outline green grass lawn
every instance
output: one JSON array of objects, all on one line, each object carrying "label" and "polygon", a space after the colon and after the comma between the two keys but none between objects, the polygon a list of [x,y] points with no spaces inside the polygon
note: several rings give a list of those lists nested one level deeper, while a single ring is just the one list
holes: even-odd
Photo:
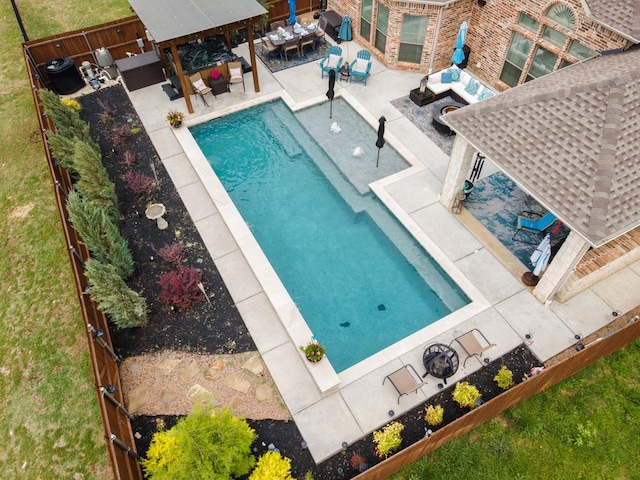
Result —
[{"label": "green grass lawn", "polygon": [[[52,192],[52,185],[45,163],[22,56],[20,32],[8,2],[2,2],[0,28],[5,47],[0,51],[2,61],[0,115],[9,121],[0,132],[0,229],[3,233],[0,264],[0,478],[16,479],[111,478],[93,384],[84,332]],[[508,478],[541,479],[571,478],[624,479],[640,478],[640,456],[637,439],[640,428],[640,346],[638,342],[595,365],[573,378],[528,401],[399,473],[396,479]],[[49,1],[23,0],[18,2],[28,36],[34,39],[131,15],[127,1],[69,0]]]},{"label": "green grass lawn", "polygon": [[[0,116],[8,121],[0,132],[0,230],[2,234],[2,254],[0,258],[0,478],[23,479],[66,479],[111,478],[84,331],[57,212],[54,204],[51,179],[46,166],[23,59],[20,32],[9,2],[3,2],[1,7],[0,33],[4,41],[0,54],[3,67],[1,77]],[[18,3],[28,37],[34,39],[131,15],[127,1],[48,1],[25,0]]]}]

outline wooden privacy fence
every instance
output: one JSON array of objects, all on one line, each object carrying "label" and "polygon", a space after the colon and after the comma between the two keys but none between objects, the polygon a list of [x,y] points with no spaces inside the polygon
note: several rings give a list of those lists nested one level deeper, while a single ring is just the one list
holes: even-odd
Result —
[{"label": "wooden privacy fence", "polygon": [[519,403],[530,398],[536,394],[572,376],[597,360],[614,352],[628,345],[640,336],[640,321],[634,321],[612,334],[597,340],[572,356],[546,369],[540,373],[515,386],[471,411],[462,417],[436,431],[431,435],[419,441],[354,478],[361,480],[378,480],[385,479],[410,464],[440,447],[449,441],[467,433]]},{"label": "wooden privacy fence", "polygon": [[25,58],[32,87],[32,93],[49,170],[54,184],[54,195],[68,252],[85,329],[99,407],[101,414],[108,455],[115,480],[142,479],[142,473],[139,465],[130,420],[130,415],[123,405],[123,394],[120,382],[118,363],[119,359],[113,350],[106,317],[96,306],[88,294],[88,283],[84,273],[84,264],[89,258],[89,252],[67,220],[66,197],[73,186],[68,173],[52,156],[46,140],[46,131],[56,131],[53,122],[45,116],[36,91],[44,87],[35,74],[29,61]]}]

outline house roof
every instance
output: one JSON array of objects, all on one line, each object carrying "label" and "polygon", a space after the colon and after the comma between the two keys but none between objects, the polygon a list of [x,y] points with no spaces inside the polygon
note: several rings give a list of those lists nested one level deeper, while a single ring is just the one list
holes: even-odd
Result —
[{"label": "house roof", "polygon": [[640,197],[638,193],[640,173],[640,48],[626,52],[598,57],[562,69],[446,115],[444,119],[456,132],[485,154],[510,176],[526,191],[594,246],[598,246],[640,225]]},{"label": "house roof", "polygon": [[154,39],[158,43],[189,35],[249,19],[261,16],[268,12],[255,0],[129,0],[130,5],[142,21]]},{"label": "house roof", "polygon": [[640,43],[640,0],[582,0],[582,4],[587,15],[589,17],[618,33],[634,43]]}]

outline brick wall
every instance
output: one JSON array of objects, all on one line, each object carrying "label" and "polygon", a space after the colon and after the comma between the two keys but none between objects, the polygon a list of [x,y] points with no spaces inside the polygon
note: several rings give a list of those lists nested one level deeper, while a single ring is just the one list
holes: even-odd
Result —
[{"label": "brick wall", "polygon": [[[329,0],[327,8],[350,16],[354,36],[380,60],[388,67],[426,72],[431,68],[435,71],[450,65],[459,26],[465,20],[470,24],[466,43],[471,49],[468,67],[474,74],[499,90],[508,89],[507,85],[500,82],[499,77],[514,30],[535,42],[540,37],[516,25],[520,11],[526,13],[542,23],[546,22],[544,12],[556,1],[538,0],[488,0],[484,7],[479,7],[476,0],[462,0],[442,6],[430,5],[420,2],[397,2],[386,0],[378,0],[389,9],[389,25],[386,51],[384,55],[377,51],[369,41],[360,37],[360,20],[361,0]],[[558,26],[554,28],[597,52],[628,46],[627,40],[588,19],[585,15],[579,0],[568,0],[564,2],[575,14],[576,27],[575,32]],[[420,65],[397,61],[403,14],[420,15],[428,17],[427,33]],[[371,31],[375,31],[375,7]],[[533,48],[528,63],[532,60]],[[550,44],[544,44],[552,50]]]}]

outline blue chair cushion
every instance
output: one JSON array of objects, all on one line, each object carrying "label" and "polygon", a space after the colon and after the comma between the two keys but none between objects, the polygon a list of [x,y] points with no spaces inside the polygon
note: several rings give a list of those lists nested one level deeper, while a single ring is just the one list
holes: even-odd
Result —
[{"label": "blue chair cushion", "polygon": [[465,88],[465,91],[472,95],[473,95],[477,92],[480,85],[476,80],[470,78],[469,82]]},{"label": "blue chair cushion", "polygon": [[444,84],[448,84],[452,82],[452,73],[448,72],[442,72],[441,75],[441,82]]},{"label": "blue chair cushion", "polygon": [[459,68],[455,67],[452,67],[448,69],[447,72],[451,73],[452,77],[452,81],[456,82],[459,81],[460,81],[460,77],[461,71]]}]

